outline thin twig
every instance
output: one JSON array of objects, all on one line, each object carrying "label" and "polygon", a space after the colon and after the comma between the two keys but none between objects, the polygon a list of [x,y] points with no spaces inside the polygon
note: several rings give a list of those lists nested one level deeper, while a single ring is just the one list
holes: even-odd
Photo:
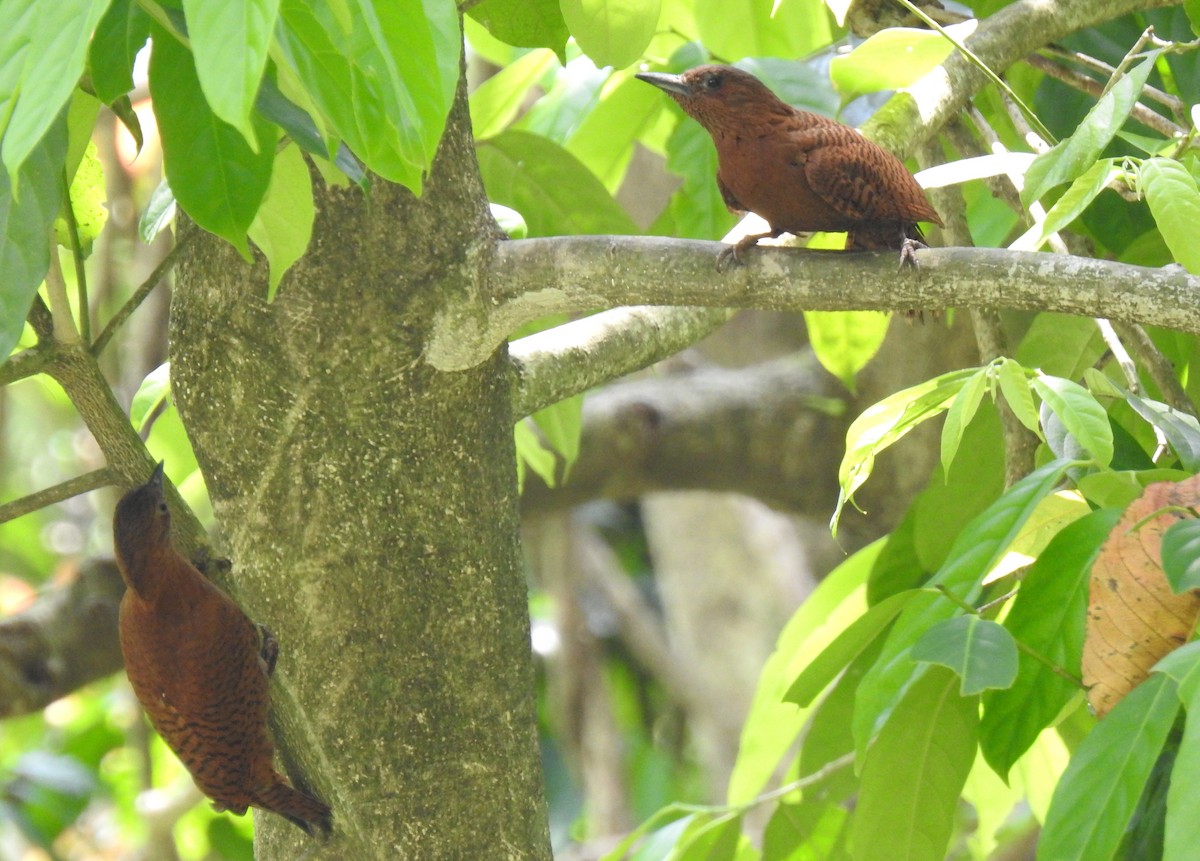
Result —
[{"label": "thin twig", "polygon": [[[1072,87],[1097,98],[1101,96],[1105,88],[1102,83],[1092,78],[1064,67],[1048,58],[1033,55],[1025,59],[1029,64],[1040,71]],[[1137,121],[1168,138],[1180,137],[1187,132],[1183,127],[1142,104],[1136,102],[1131,109],[1130,116]],[[1148,87],[1142,91],[1148,95]]]},{"label": "thin twig", "polygon": [[91,346],[91,354],[98,356],[130,315],[135,311],[162,279],[176,264],[182,251],[188,246],[190,235],[179,239],[146,279],[112,317]]},{"label": "thin twig", "polygon": [[1095,318],[1096,323],[1108,349],[1112,354],[1126,379],[1126,383],[1130,391],[1135,394],[1140,394],[1141,388],[1136,366],[1117,333],[1109,321],[1104,318]]},{"label": "thin twig", "polygon": [[29,513],[90,491],[115,484],[116,475],[110,467],[103,467],[9,502],[0,506],[0,523],[8,522]]},{"label": "thin twig", "polygon": [[1150,338],[1143,327],[1137,324],[1114,320],[1111,325],[1157,387],[1163,400],[1171,407],[1192,416],[1196,416],[1196,409],[1176,377],[1170,362],[1162,353]]},{"label": "thin twig", "polygon": [[[1085,67],[1109,79],[1116,73],[1116,69],[1111,65],[1090,56],[1051,45],[1041,49],[1047,54]],[[1187,104],[1177,96],[1165,92],[1147,83],[1143,88],[1143,95],[1170,109],[1179,122],[1183,122],[1188,110]],[[1026,59],[1037,67],[1042,68],[1034,63],[1032,57]]]}]

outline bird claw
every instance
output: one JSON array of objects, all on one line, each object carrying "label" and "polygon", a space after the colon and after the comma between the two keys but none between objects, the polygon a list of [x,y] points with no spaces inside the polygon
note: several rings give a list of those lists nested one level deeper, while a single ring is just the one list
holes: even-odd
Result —
[{"label": "bird claw", "polygon": [[744,263],[740,256],[740,243],[727,246],[718,254],[716,261],[716,267],[718,272],[723,272],[732,266],[742,266]]},{"label": "bird claw", "polygon": [[917,240],[907,237],[902,240],[900,251],[900,263],[897,271],[903,270],[907,267],[915,269],[919,269],[920,265],[915,252],[919,249],[928,249],[927,245]]},{"label": "bird claw", "polygon": [[278,642],[271,632],[263,624],[255,624],[260,636],[259,660],[260,666],[266,676],[271,677],[274,671],[279,651]]}]

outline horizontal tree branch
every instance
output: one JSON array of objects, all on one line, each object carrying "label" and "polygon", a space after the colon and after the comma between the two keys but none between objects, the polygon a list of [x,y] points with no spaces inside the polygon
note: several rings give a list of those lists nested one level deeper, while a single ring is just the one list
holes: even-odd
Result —
[{"label": "horizontal tree branch", "polygon": [[517,326],[552,313],[574,313],[625,305],[679,305],[777,310],[939,310],[951,307],[982,307],[1057,312],[1103,317],[1200,334],[1200,279],[1177,267],[1155,269],[1068,255],[967,248],[926,249],[917,253],[919,268],[899,271],[896,252],[828,252],[783,248],[755,248],[743,255],[747,264],[720,273],[714,265],[721,243],[639,236],[571,236],[501,242],[494,249],[487,301],[448,304],[437,317],[426,348],[426,359],[443,371],[473,367],[492,353]]},{"label": "horizontal tree branch", "polygon": [[78,574],[65,585],[48,589],[26,610],[0,621],[0,719],[30,713],[92,681],[102,678],[120,669],[122,661],[117,634],[118,607],[125,587],[114,560],[93,559],[83,563]]},{"label": "horizontal tree branch", "polygon": [[521,504],[525,515],[576,505],[597,498],[631,500],[649,491],[695,489],[730,491],[752,496],[781,509],[827,517],[837,493],[836,470],[849,417],[843,400],[845,393],[833,377],[819,367],[810,350],[800,354],[740,369],[709,367],[678,374],[625,381],[594,392],[585,400],[580,454],[566,483],[552,491],[533,476],[528,476]]},{"label": "horizontal tree branch", "polygon": [[8,522],[31,512],[99,488],[115,484],[117,476],[111,469],[104,467],[72,478],[60,483],[4,504],[0,504],[0,523]]},{"label": "horizontal tree branch", "polygon": [[518,378],[514,391],[514,420],[518,420],[562,399],[647,366],[676,353],[704,337],[728,320],[732,312],[718,308],[638,306],[612,309],[519,339],[509,345],[509,354]]}]

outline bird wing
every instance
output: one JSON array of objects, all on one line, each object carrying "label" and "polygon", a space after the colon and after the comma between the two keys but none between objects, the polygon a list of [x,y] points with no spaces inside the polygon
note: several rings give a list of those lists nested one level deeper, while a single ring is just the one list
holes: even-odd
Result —
[{"label": "bird wing", "polygon": [[796,156],[793,163],[802,165],[810,188],[832,208],[848,219],[858,222],[887,221],[913,222],[926,220],[941,222],[926,199],[920,186],[899,160],[848,127],[830,124],[808,129],[793,135]]}]

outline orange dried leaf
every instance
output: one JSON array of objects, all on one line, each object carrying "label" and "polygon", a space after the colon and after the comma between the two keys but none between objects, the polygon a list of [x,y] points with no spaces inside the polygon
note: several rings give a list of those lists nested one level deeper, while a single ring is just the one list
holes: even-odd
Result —
[{"label": "orange dried leaf", "polygon": [[1173,506],[1200,506],[1200,475],[1181,482],[1161,482],[1147,486],[1140,497],[1130,505],[1105,542],[1092,568],[1085,642],[1082,657],[1082,673],[1092,707],[1100,718],[1146,677],[1157,660],[1187,641],[1200,613],[1200,596],[1196,592],[1174,595],[1162,571],[1160,546],[1163,533],[1183,515],[1169,511],[1151,517],[1156,511]]}]

